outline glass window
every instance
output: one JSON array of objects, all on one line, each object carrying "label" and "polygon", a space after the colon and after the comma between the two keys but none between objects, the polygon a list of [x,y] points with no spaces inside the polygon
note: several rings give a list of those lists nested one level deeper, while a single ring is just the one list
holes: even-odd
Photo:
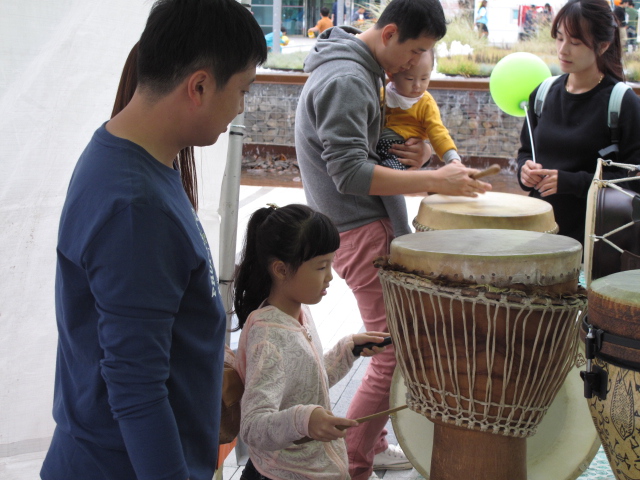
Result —
[{"label": "glass window", "polygon": [[301,35],[305,34],[305,30],[304,8],[300,7],[283,7],[282,12],[282,24],[286,29],[289,35]]},{"label": "glass window", "polygon": [[265,33],[270,33],[273,29],[273,8],[271,5],[265,6],[253,5],[252,10],[254,17]]}]

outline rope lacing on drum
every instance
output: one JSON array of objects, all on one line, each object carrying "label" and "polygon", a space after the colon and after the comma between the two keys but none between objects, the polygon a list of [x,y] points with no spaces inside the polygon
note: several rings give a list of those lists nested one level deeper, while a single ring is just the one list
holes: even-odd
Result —
[{"label": "rope lacing on drum", "polygon": [[[628,191],[619,186],[620,183],[635,181],[640,181],[640,176],[633,176],[623,178],[606,180],[602,179],[594,179],[594,182],[600,186],[607,186],[616,190],[633,199],[632,202],[632,220],[626,224],[621,226],[602,235],[591,234],[591,237],[595,240],[601,240],[616,250],[620,253],[624,253],[624,250],[610,240],[609,237],[621,231],[631,227],[636,223],[640,221],[640,195]],[[615,167],[627,170],[631,172],[640,172],[640,165],[617,163],[610,160],[602,160],[603,164],[610,167]]]},{"label": "rope lacing on drum", "polygon": [[[436,231],[436,229],[430,227],[422,224],[418,221],[416,216],[412,222],[413,227],[418,231]],[[557,234],[559,230],[559,227],[556,223],[556,226],[552,229],[541,233],[553,234]]]},{"label": "rope lacing on drum", "polygon": [[[389,329],[394,339],[396,355],[408,389],[407,403],[411,409],[433,419],[477,430],[518,437],[534,435],[538,425],[574,363],[579,341],[578,332],[579,313],[586,307],[586,296],[581,294],[533,296],[509,288],[499,289],[484,285],[447,286],[413,274],[384,269],[379,272],[385,298]],[[495,336],[503,336],[507,339],[500,354],[496,356]],[[464,348],[453,343],[454,335],[464,336]],[[487,322],[478,326],[477,317],[483,317]],[[457,367],[466,363],[466,370],[460,373]],[[427,316],[435,319],[432,325],[426,323]],[[536,357],[539,361],[534,362],[527,356]],[[541,388],[541,381],[548,382]]]},{"label": "rope lacing on drum", "polygon": [[448,277],[437,275],[429,275],[422,271],[409,271],[402,265],[390,263],[388,256],[381,256],[374,259],[373,264],[377,268],[403,274],[408,282],[419,285],[423,282],[427,286],[436,285],[438,290],[444,292],[460,290],[460,295],[468,297],[477,297],[482,294],[488,299],[497,300],[506,299],[511,302],[522,304],[525,298],[536,304],[545,305],[549,302],[556,305],[568,305],[575,301],[582,304],[586,301],[586,290],[579,285],[575,293],[567,292],[561,293],[551,292],[539,286],[533,285],[520,285],[518,289],[514,286],[506,287],[498,287],[485,283],[474,283],[470,281],[455,281]]}]

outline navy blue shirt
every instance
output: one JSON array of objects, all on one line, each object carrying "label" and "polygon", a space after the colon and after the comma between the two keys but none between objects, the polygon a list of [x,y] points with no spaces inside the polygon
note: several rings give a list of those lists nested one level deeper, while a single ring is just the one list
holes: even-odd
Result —
[{"label": "navy blue shirt", "polygon": [[225,328],[226,324],[215,272],[205,234],[183,189],[179,172],[160,163],[138,145],[110,134],[103,125],[94,135],[75,167],[62,213],[59,230],[55,295],[59,336],[53,412],[57,428],[41,473],[45,480],[93,479],[126,480],[210,480],[216,470]]}]

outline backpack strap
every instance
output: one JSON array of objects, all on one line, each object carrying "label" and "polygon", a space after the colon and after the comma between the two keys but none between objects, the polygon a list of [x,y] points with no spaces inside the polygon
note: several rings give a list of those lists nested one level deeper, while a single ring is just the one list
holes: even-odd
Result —
[{"label": "backpack strap", "polygon": [[631,87],[622,81],[615,84],[615,85],[610,95],[607,118],[608,127],[610,131],[611,145],[602,149],[598,152],[601,158],[604,158],[613,152],[619,152],[618,144],[620,140],[619,117],[623,98],[626,93]]},{"label": "backpack strap", "polygon": [[540,117],[545,99],[547,94],[550,87],[560,76],[553,76],[545,79],[540,85],[537,90],[534,102],[534,112],[537,117]]}]

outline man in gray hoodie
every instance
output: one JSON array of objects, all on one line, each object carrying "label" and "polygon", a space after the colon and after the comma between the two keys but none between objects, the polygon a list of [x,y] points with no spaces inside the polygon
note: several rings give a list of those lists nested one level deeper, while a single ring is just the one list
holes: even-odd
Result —
[{"label": "man in gray hoodie", "polygon": [[[381,286],[371,259],[388,254],[390,243],[394,236],[388,214],[380,197],[393,195],[398,203],[404,203],[403,194],[430,192],[473,197],[490,189],[490,185],[469,177],[477,171],[455,162],[436,170],[419,170],[428,158],[427,146],[412,138],[395,151],[404,163],[413,168],[406,170],[394,170],[379,165],[375,149],[383,121],[381,93],[384,87],[384,72],[396,73],[408,69],[446,33],[446,22],[439,0],[391,0],[375,26],[364,32],[348,27],[335,27],[322,33],[305,63],[305,70],[310,73],[298,103],[295,126],[296,148],[307,202],[311,207],[328,215],[336,224],[341,234],[341,246],[336,254],[333,267],[340,277],[344,278],[356,297],[366,330],[386,331],[386,317]],[[382,417],[350,429],[346,438],[352,479],[357,480],[376,478],[371,468],[411,468],[400,447],[387,444],[385,427],[388,417]],[[393,348],[373,357],[366,374],[349,408],[347,418],[359,418],[388,408],[391,379],[395,366]],[[407,224],[396,236],[411,232]]]}]

